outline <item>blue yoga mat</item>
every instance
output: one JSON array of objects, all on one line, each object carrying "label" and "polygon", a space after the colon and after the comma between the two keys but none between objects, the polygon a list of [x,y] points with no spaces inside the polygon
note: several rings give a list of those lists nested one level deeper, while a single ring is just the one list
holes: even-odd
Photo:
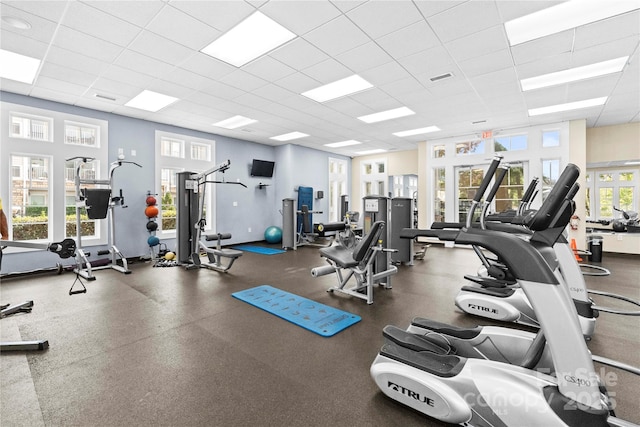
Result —
[{"label": "blue yoga mat", "polygon": [[280,254],[285,252],[284,250],[265,247],[260,246],[244,245],[232,247],[237,250],[256,253],[266,255]]},{"label": "blue yoga mat", "polygon": [[234,293],[231,295],[236,298],[322,336],[329,337],[360,321],[361,317],[305,298],[267,285],[263,285]]}]

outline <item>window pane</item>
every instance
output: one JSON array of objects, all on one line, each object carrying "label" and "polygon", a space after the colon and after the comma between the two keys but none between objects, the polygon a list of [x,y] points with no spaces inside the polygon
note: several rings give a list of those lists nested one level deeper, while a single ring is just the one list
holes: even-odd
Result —
[{"label": "window pane", "polygon": [[543,147],[550,147],[559,146],[560,144],[560,135],[559,131],[547,131],[542,133],[542,143]]},{"label": "window pane", "polygon": [[523,150],[527,149],[527,136],[525,135],[518,135],[520,136],[515,136],[511,137],[511,145],[510,149],[513,150]]},{"label": "window pane", "polygon": [[621,187],[619,190],[619,208],[626,211],[630,211],[634,210],[634,187]]},{"label": "window pane", "polygon": [[174,169],[164,168],[161,171],[161,179],[160,188],[161,190],[160,217],[161,228],[163,231],[176,230],[176,207],[175,203],[177,194],[177,174],[178,170]]},{"label": "window pane", "polygon": [[52,130],[51,132],[52,124],[52,120],[46,117],[22,116],[15,115],[11,117],[11,124],[10,135],[15,138],[21,138],[42,141],[51,141]]},{"label": "window pane", "polygon": [[434,220],[441,222],[445,220],[445,168],[437,168],[435,171],[435,188],[434,211]]},{"label": "window pane", "polygon": [[12,167],[21,169],[20,176],[12,178],[11,203],[6,203],[10,208],[3,207],[8,214],[12,215],[12,240],[37,240],[49,238],[48,229],[49,215],[48,211],[50,164],[49,158],[41,156],[26,156],[12,155],[11,160]]},{"label": "window pane", "polygon": [[613,181],[613,175],[610,173],[603,173],[599,174],[599,180],[602,182],[609,182]]},{"label": "window pane", "polygon": [[505,137],[501,137],[499,138],[495,138],[494,141],[494,150],[497,152],[508,151],[509,149],[509,138]]},{"label": "window pane", "polygon": [[441,158],[445,157],[445,146],[443,145],[433,146],[434,151],[433,156],[434,154],[434,158]]},{"label": "window pane", "polygon": [[364,164],[364,173],[367,174],[371,174],[372,172],[372,164],[368,163],[366,164]]},{"label": "window pane", "polygon": [[634,173],[632,172],[624,172],[619,174],[619,180],[622,181],[633,181],[634,177]]},{"label": "window pane", "polygon": [[385,171],[385,164],[383,163],[378,163],[377,167],[378,171],[378,173],[384,173]]},{"label": "window pane", "polygon": [[[65,166],[65,237],[75,238],[77,235],[76,204],[76,195],[75,178],[77,171],[77,166],[74,161],[66,161]],[[95,237],[97,234],[96,220],[89,220],[85,205],[79,208],[80,213],[81,227],[81,237]],[[98,162],[84,162],[80,168],[80,179],[85,180],[89,180],[96,179]],[[81,184],[81,189],[86,188],[96,188],[96,184]]]},{"label": "window pane", "polygon": [[585,188],[585,200],[586,216],[587,218],[591,218],[591,192],[589,187]]},{"label": "window pane", "polygon": [[94,126],[72,123],[65,123],[65,138],[64,142],[67,144],[90,146],[98,146],[98,128]]},{"label": "window pane", "polygon": [[613,188],[599,188],[599,204],[600,202],[599,211],[599,216],[605,218],[609,218],[613,217],[613,208],[612,210],[613,202]]}]

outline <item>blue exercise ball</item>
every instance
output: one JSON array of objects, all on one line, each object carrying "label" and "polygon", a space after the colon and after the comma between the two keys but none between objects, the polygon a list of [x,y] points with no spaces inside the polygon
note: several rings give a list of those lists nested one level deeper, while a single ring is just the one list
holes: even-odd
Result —
[{"label": "blue exercise ball", "polygon": [[160,243],[160,239],[158,237],[154,236],[150,236],[147,241],[148,245],[151,247],[158,245]]},{"label": "blue exercise ball", "polygon": [[270,226],[265,230],[264,234],[265,240],[269,243],[277,243],[281,242],[282,238],[282,229],[276,226]]}]

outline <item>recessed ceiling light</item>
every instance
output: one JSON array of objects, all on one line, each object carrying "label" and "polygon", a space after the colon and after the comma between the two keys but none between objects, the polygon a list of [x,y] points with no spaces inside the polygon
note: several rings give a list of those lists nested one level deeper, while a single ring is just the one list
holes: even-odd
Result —
[{"label": "recessed ceiling light", "polygon": [[228,129],[234,129],[253,123],[257,122],[257,120],[252,119],[239,115],[237,115],[232,117],[218,122],[212,125],[215,126],[222,127]]},{"label": "recessed ceiling light", "polygon": [[597,98],[574,102],[550,106],[530,109],[528,111],[529,116],[534,116],[558,112],[561,112],[586,108],[603,105],[607,102],[607,97],[601,97]]},{"label": "recessed ceiling light", "polygon": [[521,86],[523,91],[553,86],[576,81],[597,77],[622,71],[629,58],[629,56],[601,62],[584,66],[578,67],[521,80]]},{"label": "recessed ceiling light", "polygon": [[368,115],[358,117],[358,119],[367,123],[373,123],[415,114],[415,112],[406,107],[402,107],[394,109],[385,111]]},{"label": "recessed ceiling light", "polygon": [[250,16],[229,31],[201,50],[201,52],[235,66],[240,67],[280,46],[296,37],[296,35],[257,10]]},{"label": "recessed ceiling light", "polygon": [[32,84],[35,79],[37,73],[40,66],[41,60],[2,49],[0,49],[0,62],[2,65],[0,68],[0,77],[28,84]]},{"label": "recessed ceiling light", "polygon": [[436,126],[428,126],[430,127],[426,127],[410,130],[398,132],[393,133],[393,135],[400,137],[410,136],[429,133],[438,131],[441,129]]},{"label": "recessed ceiling light", "polygon": [[625,165],[640,165],[640,161],[628,161],[623,164]]},{"label": "recessed ceiling light", "polygon": [[275,140],[280,141],[287,141],[302,138],[309,136],[310,135],[300,132],[295,131],[297,132],[292,132],[285,134],[284,134],[277,136],[271,137],[269,138]]},{"label": "recessed ceiling light", "polygon": [[361,155],[365,155],[381,153],[385,152],[388,150],[380,149],[371,149],[373,150],[368,150],[364,151],[356,152],[356,154]]},{"label": "recessed ceiling light", "polygon": [[336,148],[348,146],[361,144],[362,143],[356,140],[345,140],[347,141],[343,141],[334,143],[324,144],[325,146],[333,148]]},{"label": "recessed ceiling light", "polygon": [[144,110],[152,112],[156,112],[165,107],[177,101],[178,98],[147,90],[143,90],[141,93],[126,103],[125,106]]},{"label": "recessed ceiling light", "polygon": [[634,10],[639,8],[638,3],[634,1],[593,1],[571,0],[515,19],[505,23],[505,28],[511,47],[525,42],[560,32]]},{"label": "recessed ceiling light", "polygon": [[373,87],[373,85],[358,75],[352,75],[352,76],[336,81],[302,93],[302,95],[318,102],[324,102],[359,92]]},{"label": "recessed ceiling light", "polygon": [[6,16],[2,16],[2,21],[9,25],[9,26],[22,30],[27,30],[32,28],[31,24],[27,21],[21,18],[5,15]]}]

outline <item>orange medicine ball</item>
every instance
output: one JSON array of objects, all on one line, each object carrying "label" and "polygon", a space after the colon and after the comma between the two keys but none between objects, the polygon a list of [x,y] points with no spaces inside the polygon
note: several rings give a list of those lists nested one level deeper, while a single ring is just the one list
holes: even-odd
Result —
[{"label": "orange medicine ball", "polygon": [[155,206],[148,206],[145,210],[145,215],[149,218],[157,217],[159,212],[158,208]]}]

